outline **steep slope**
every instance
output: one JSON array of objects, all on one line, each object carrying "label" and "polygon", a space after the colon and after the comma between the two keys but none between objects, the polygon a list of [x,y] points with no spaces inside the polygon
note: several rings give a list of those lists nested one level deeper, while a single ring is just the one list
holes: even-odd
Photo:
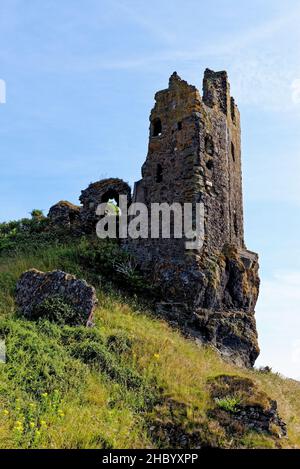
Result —
[{"label": "steep slope", "polygon": [[[126,271],[117,246],[86,239],[76,240],[50,235],[25,235],[21,238],[15,235],[8,240],[6,236],[0,259],[0,334],[5,340],[7,351],[7,362],[0,365],[0,448],[87,448],[232,447],[300,448],[300,383],[272,373],[236,367],[226,362],[211,347],[201,347],[162,320],[152,314],[151,305],[141,301],[142,292],[147,290],[140,276],[128,267]],[[96,286],[99,300],[95,328],[61,326],[45,321],[31,322],[18,317],[14,302],[14,287],[21,273],[30,268],[48,271],[58,268],[86,279]],[[277,401],[279,415],[287,425],[287,437],[281,422],[272,417],[270,427],[261,431],[258,423],[272,414],[269,397]],[[251,411],[257,414],[256,424],[251,426]],[[243,411],[250,420],[250,426],[241,417]]]}]

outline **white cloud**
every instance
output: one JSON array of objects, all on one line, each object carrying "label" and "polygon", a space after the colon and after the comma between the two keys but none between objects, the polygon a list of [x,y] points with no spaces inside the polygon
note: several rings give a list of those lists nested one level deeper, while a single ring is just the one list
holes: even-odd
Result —
[{"label": "white cloud", "polygon": [[292,92],[292,100],[294,104],[300,104],[300,79],[296,79],[292,82],[291,86]]}]

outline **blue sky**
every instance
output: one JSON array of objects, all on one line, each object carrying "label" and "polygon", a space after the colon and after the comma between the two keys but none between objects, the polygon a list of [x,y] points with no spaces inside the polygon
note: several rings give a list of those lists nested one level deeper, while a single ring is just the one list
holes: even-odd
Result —
[{"label": "blue sky", "polygon": [[242,115],[243,166],[246,237],[248,247],[260,253],[262,286],[256,312],[261,350],[257,365],[266,364],[286,375],[300,379],[300,146],[300,3],[295,0],[212,1],[142,0],[80,0],[0,0],[0,79],[5,80],[7,88],[7,103],[0,106],[0,148],[1,168],[0,177],[0,221],[27,216],[32,208],[48,209],[56,200],[67,199],[76,203],[81,190],[91,182],[107,176],[118,176],[131,182],[140,178],[140,167],[146,157],[149,117],[155,91],[166,87],[170,74],[176,69],[181,77],[200,88],[205,67],[228,70],[232,91]]}]

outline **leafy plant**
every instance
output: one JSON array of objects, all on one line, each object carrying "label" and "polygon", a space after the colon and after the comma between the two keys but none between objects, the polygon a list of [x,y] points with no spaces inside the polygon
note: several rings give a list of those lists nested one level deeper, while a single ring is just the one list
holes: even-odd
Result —
[{"label": "leafy plant", "polygon": [[46,298],[40,303],[36,305],[31,316],[31,319],[36,319],[40,318],[47,319],[52,322],[55,322],[61,325],[65,324],[72,325],[76,325],[81,322],[83,325],[86,319],[84,315],[74,308],[66,299],[61,296],[57,295],[53,295],[53,296]]},{"label": "leafy plant", "polygon": [[227,396],[223,398],[215,398],[215,401],[218,407],[228,412],[236,413],[239,410],[240,398],[236,396]]}]

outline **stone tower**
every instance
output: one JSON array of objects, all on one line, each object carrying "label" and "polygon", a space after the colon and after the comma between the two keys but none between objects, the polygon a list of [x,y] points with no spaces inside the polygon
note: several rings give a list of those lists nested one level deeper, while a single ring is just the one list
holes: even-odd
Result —
[{"label": "stone tower", "polygon": [[[181,204],[190,203],[194,208],[194,218],[200,202],[202,209],[204,242],[192,250],[187,248],[186,239],[174,236],[166,240],[160,231],[155,239],[149,235],[135,239],[119,239],[120,244],[136,258],[140,267],[152,285],[158,287],[161,300],[157,306],[158,312],[190,333],[202,342],[213,344],[221,353],[237,363],[252,366],[259,353],[254,312],[259,290],[258,255],[246,249],[244,242],[241,164],[240,119],[238,108],[230,94],[227,73],[205,70],[202,98],[196,87],[190,85],[175,73],[170,78],[168,88],[155,94],[155,104],[150,116],[150,132],[147,158],[142,168],[142,179],[135,183],[132,201],[144,203],[149,210],[149,231],[151,224],[151,203]],[[94,233],[97,221],[96,210],[98,204],[114,199],[118,203],[121,195],[126,195],[129,205],[131,201],[131,190],[127,183],[117,178],[110,178],[90,184],[80,195],[82,207],[75,207],[62,201],[50,210],[49,216],[55,224],[60,223],[80,232]]]},{"label": "stone tower", "polygon": [[[238,109],[230,95],[230,89],[226,72],[214,72],[205,70],[203,100],[196,88],[183,80],[175,73],[170,77],[168,89],[156,93],[155,98],[156,102],[150,116],[150,131],[148,155],[142,169],[142,179],[135,184],[134,201],[145,202],[148,206],[152,202],[184,203],[204,201],[206,215],[205,228],[206,237],[205,244],[208,249],[221,249],[227,242],[241,248],[244,247],[242,191],[241,171],[240,117]],[[159,257],[164,254],[164,246],[157,250]],[[154,250],[150,257],[156,256]],[[184,250],[181,255],[186,256]]]},{"label": "stone tower", "polygon": [[189,203],[203,202],[205,213],[204,231],[205,235],[203,248],[194,251],[186,250],[185,239],[150,239],[129,240],[126,248],[138,258],[143,269],[154,283],[160,286],[164,300],[159,306],[159,310],[186,328],[190,328],[200,339],[214,343],[222,352],[236,361],[252,365],[258,354],[258,349],[254,313],[259,287],[257,255],[245,249],[244,241],[242,186],[240,120],[239,110],[230,94],[230,87],[226,72],[214,72],[207,69],[204,74],[202,99],[197,88],[182,80],[175,72],[170,78],[168,88],[155,94],[155,104],[150,116],[150,132],[147,158],[142,168],[142,179],[135,184],[133,202],[144,202],[149,207],[152,202]]}]

